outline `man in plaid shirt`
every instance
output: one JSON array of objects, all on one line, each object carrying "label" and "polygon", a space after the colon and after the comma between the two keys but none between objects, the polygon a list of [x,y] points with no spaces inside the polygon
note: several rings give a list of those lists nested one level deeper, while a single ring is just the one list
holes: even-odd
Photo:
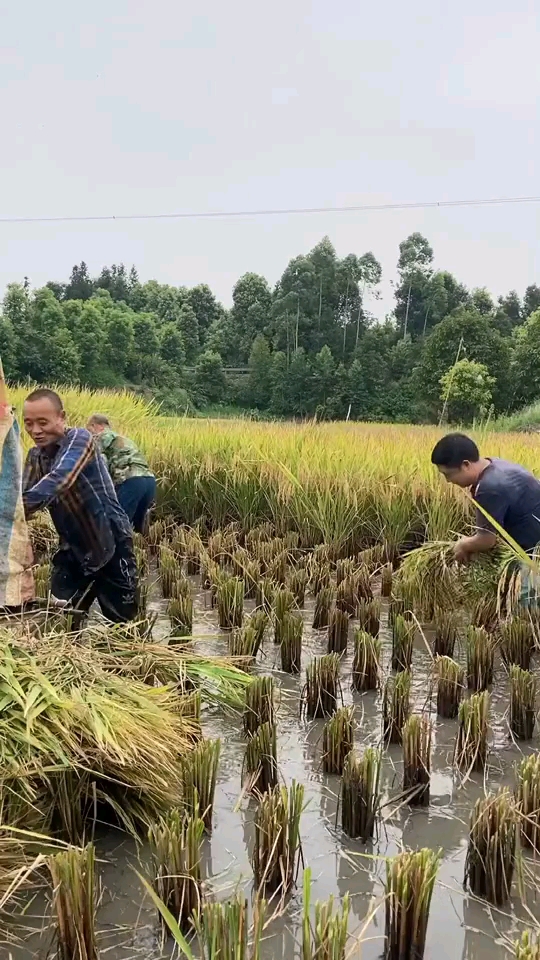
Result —
[{"label": "man in plaid shirt", "polygon": [[59,536],[59,548],[53,559],[51,590],[53,596],[84,612],[88,610],[96,598],[105,617],[114,622],[125,622],[134,618],[137,611],[137,576],[130,522],[117,500],[113,484],[103,458],[96,449],[92,434],[84,428],[67,428],[62,400],[54,391],[43,388],[32,392],[25,401],[23,412],[24,427],[36,444],[28,453],[23,480],[23,500],[27,518],[38,510],[48,508]]}]

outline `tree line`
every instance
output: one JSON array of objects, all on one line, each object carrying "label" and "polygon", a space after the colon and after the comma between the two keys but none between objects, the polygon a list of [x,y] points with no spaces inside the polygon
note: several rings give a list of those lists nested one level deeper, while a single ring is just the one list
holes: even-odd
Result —
[{"label": "tree line", "polygon": [[79,383],[92,387],[131,387],[153,395],[171,413],[225,403],[267,416],[338,418],[431,422],[443,413],[451,420],[461,421],[511,411],[540,397],[540,287],[532,283],[520,297],[515,290],[495,300],[485,288],[469,290],[450,273],[433,268],[433,251],[427,239],[415,232],[400,244],[394,310],[382,323],[374,320],[365,304],[378,293],[382,268],[372,252],[340,258],[326,237],[307,254],[292,258],[273,290],[263,276],[247,272],[234,285],[231,309],[225,309],[205,283],[191,288],[141,281],[134,267],[128,271],[123,264],[106,267],[92,279],[84,262],[73,267],[68,283],[51,282],[33,291],[28,281],[8,285],[0,319],[0,352],[8,378],[18,382]]}]

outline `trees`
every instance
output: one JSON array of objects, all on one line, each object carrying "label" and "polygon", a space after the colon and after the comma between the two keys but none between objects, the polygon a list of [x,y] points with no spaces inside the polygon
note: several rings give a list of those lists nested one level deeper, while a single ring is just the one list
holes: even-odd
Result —
[{"label": "trees", "polygon": [[222,361],[220,354],[207,350],[199,355],[195,370],[195,378],[196,398],[198,403],[219,403],[225,398],[227,383]]},{"label": "trees", "polygon": [[249,369],[248,395],[250,404],[261,410],[267,409],[270,403],[272,392],[272,385],[271,374],[272,360],[268,342],[262,334],[257,334],[251,349],[248,363]]},{"label": "trees", "polygon": [[422,334],[426,325],[426,320],[428,313],[430,280],[432,276],[433,251],[426,238],[416,232],[400,243],[399,248],[398,270],[399,282],[395,292],[396,302],[396,317],[400,331],[404,337],[408,333],[414,336]]},{"label": "trees", "polygon": [[194,309],[188,303],[184,303],[180,308],[177,321],[179,331],[182,337],[185,352],[186,362],[190,364],[194,363],[200,348],[198,322]]},{"label": "trees", "polygon": [[523,319],[527,319],[531,314],[540,309],[540,287],[536,284],[532,284],[526,288],[523,300]]},{"label": "trees", "polygon": [[482,314],[475,309],[462,307],[457,309],[437,325],[426,339],[422,357],[415,373],[415,388],[418,394],[431,407],[434,416],[438,407],[441,378],[457,360],[465,358],[484,364],[495,379],[493,390],[493,398],[496,410],[503,410],[509,399],[509,378],[510,350],[508,342],[494,327],[489,316]]},{"label": "trees", "polygon": [[512,381],[514,388],[514,399],[516,405],[527,404],[540,397],[540,308],[528,317],[524,324],[515,331],[515,347],[512,366]]},{"label": "trees", "polygon": [[486,417],[492,400],[492,389],[495,383],[495,378],[490,375],[487,367],[483,364],[464,358],[453,365],[440,379],[440,398],[443,402],[443,407],[450,421],[470,424],[474,419]]},{"label": "trees", "polygon": [[88,269],[85,262],[81,260],[81,264],[73,266],[69,281],[65,288],[64,295],[65,299],[85,300],[90,298],[94,290],[94,283],[88,273]]},{"label": "trees", "polygon": [[231,312],[231,322],[233,334],[237,344],[239,357],[242,363],[246,362],[254,340],[258,333],[264,333],[270,320],[272,300],[272,295],[268,283],[264,277],[254,273],[246,273],[238,280],[233,289],[233,306]]}]

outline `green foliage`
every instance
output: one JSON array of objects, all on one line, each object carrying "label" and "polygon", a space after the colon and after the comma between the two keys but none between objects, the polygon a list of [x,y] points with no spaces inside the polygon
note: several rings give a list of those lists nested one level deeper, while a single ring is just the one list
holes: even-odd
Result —
[{"label": "green foliage", "polygon": [[486,416],[492,399],[492,388],[495,383],[495,378],[491,377],[486,365],[466,359],[462,359],[456,363],[442,376],[440,381],[441,389],[440,398],[446,406],[446,411],[449,421],[470,423],[476,418],[482,418]]},{"label": "green foliage", "polygon": [[448,387],[454,363],[448,411],[451,420],[469,421],[493,404],[495,414],[509,412],[540,397],[540,286],[531,283],[522,297],[514,290],[496,300],[483,287],[469,291],[450,272],[433,270],[433,251],[426,237],[414,232],[400,244],[394,313],[377,323],[364,307],[376,297],[382,269],[372,251],[339,257],[327,236],[308,252],[290,259],[273,291],[264,276],[249,272],[240,277],[232,291],[232,309],[225,309],[205,283],[191,288],[140,280],[136,270],[121,263],[103,267],[98,277],[92,278],[84,261],[74,266],[67,282],[49,281],[43,289],[32,291],[27,280],[7,286],[0,318],[0,352],[8,378],[16,381],[49,383],[78,382],[91,388],[131,387],[159,400],[164,411],[183,413],[207,407],[242,409],[251,416],[415,422],[437,421],[441,410],[441,380]]}]

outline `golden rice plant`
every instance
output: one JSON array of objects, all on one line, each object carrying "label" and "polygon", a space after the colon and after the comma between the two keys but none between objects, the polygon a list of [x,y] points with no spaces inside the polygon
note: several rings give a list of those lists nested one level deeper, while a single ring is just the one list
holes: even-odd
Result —
[{"label": "golden rice plant", "polygon": [[455,645],[459,635],[459,625],[458,616],[454,611],[443,608],[436,608],[434,612],[433,624],[434,628],[434,655],[442,657],[453,658],[454,656]]},{"label": "golden rice plant", "polygon": [[199,743],[183,757],[182,766],[182,794],[183,802],[187,812],[194,817],[199,815],[207,832],[211,832],[214,802],[221,745],[221,740],[203,740]]},{"label": "golden rice plant", "polygon": [[302,695],[302,711],[311,719],[328,717],[336,711],[338,698],[340,694],[339,669],[340,659],[338,654],[333,653],[318,657],[315,657],[307,667],[306,672],[306,683]]},{"label": "golden rice plant", "polygon": [[378,810],[380,805],[380,781],[382,758],[382,752],[369,746],[359,758],[354,751],[349,752],[344,761],[341,788],[341,816],[343,833],[352,838],[359,838],[365,843],[373,838]]},{"label": "golden rice plant", "polygon": [[463,667],[448,656],[437,656],[435,663],[435,670],[437,686],[437,712],[440,717],[453,719],[458,716],[459,705],[461,700],[465,684],[465,672]]},{"label": "golden rice plant", "polygon": [[349,618],[348,614],[336,606],[331,613],[328,628],[328,640],[327,649],[329,654],[334,653],[342,654],[347,652],[349,624]]},{"label": "golden rice plant", "polygon": [[498,627],[498,605],[496,596],[489,596],[479,599],[473,608],[471,618],[472,625],[478,628],[482,628],[491,634]]},{"label": "golden rice plant", "polygon": [[285,614],[280,626],[281,640],[280,652],[281,656],[281,669],[285,672],[293,674],[299,674],[301,667],[303,623],[301,614],[290,612]]},{"label": "golden rice plant", "polygon": [[267,569],[267,576],[274,582],[283,586],[286,584],[288,573],[288,564],[289,556],[287,550],[283,550],[272,560]]},{"label": "golden rice plant", "polygon": [[396,856],[387,859],[385,909],[385,960],[422,960],[424,954],[429,914],[434,887],[440,863],[440,852],[425,848],[417,851],[404,851]]},{"label": "golden rice plant", "polygon": [[[201,863],[201,851],[204,829],[204,823],[200,817],[187,815],[180,809],[174,808],[151,824],[148,833],[148,838],[152,862],[152,885],[156,893],[184,933],[191,931],[195,919],[199,914],[201,903],[202,872]],[[162,918],[162,925],[166,933],[165,922]]]},{"label": "golden rice plant", "polygon": [[419,806],[428,806],[430,798],[431,745],[432,737],[432,725],[428,717],[417,715],[411,715],[406,721],[402,729],[403,761],[403,789],[409,804]]},{"label": "golden rice plant", "polygon": [[336,572],[336,585],[339,586],[345,579],[354,577],[357,565],[354,559],[350,558],[343,559],[338,559],[336,563],[335,574]]},{"label": "golden rice plant", "polygon": [[247,558],[242,570],[236,574],[241,576],[244,582],[245,592],[245,599],[256,599],[257,593],[257,586],[261,575],[260,568],[258,561]]},{"label": "golden rice plant", "polygon": [[377,689],[379,685],[381,654],[381,641],[362,629],[358,629],[355,633],[354,640],[354,656],[352,670],[352,688],[359,692],[363,692]]},{"label": "golden rice plant", "polygon": [[481,691],[462,701],[459,707],[458,716],[458,731],[454,755],[454,760],[459,768],[466,773],[483,770],[486,762],[488,745],[490,702],[488,691]]},{"label": "golden rice plant", "polygon": [[256,887],[261,891],[283,900],[296,882],[301,854],[300,822],[304,804],[304,786],[293,780],[290,787],[281,786],[267,792],[261,797],[255,817],[255,839],[252,858],[252,864]]},{"label": "golden rice plant", "polygon": [[261,608],[254,610],[252,614],[249,616],[248,623],[256,633],[259,640],[259,646],[262,645],[269,622],[269,616],[265,610]]},{"label": "golden rice plant", "polygon": [[302,960],[345,960],[348,931],[348,921],[350,906],[349,893],[345,894],[341,903],[334,914],[334,896],[322,903],[316,901],[314,911],[314,922],[311,921],[311,868],[307,867],[304,872],[303,891],[302,949]]},{"label": "golden rice plant", "polygon": [[235,577],[227,577],[220,582],[217,588],[217,602],[219,625],[221,630],[231,630],[237,627],[241,627],[243,620],[244,598],[244,583],[242,579]]},{"label": "golden rice plant", "polygon": [[323,731],[323,769],[325,773],[341,775],[343,771],[343,765],[346,757],[353,747],[354,737],[354,726],[353,715],[354,711],[352,707],[341,707],[326,721]]},{"label": "golden rice plant", "polygon": [[150,549],[153,554],[157,554],[159,548],[167,536],[167,526],[164,520],[158,519],[149,525],[147,533],[147,541]]},{"label": "golden rice plant", "polygon": [[410,670],[399,671],[396,675],[387,678],[383,690],[382,716],[383,720],[383,739],[386,744],[396,743],[400,744],[402,740],[402,732],[404,725],[410,714],[411,707],[410,700],[412,675]]},{"label": "golden rice plant", "polygon": [[466,652],[467,660],[467,681],[469,689],[477,692],[488,689],[493,681],[495,644],[492,636],[482,627],[470,626],[467,632]]},{"label": "golden rice plant", "polygon": [[394,619],[392,625],[392,656],[391,665],[393,670],[400,671],[410,669],[412,662],[413,648],[415,628],[413,623],[408,622],[402,615],[397,615]]},{"label": "golden rice plant", "polygon": [[136,561],[138,578],[141,579],[146,579],[149,572],[149,565],[148,550],[143,540],[143,545],[139,545],[134,542],[134,552]]},{"label": "golden rice plant", "polygon": [[55,918],[57,953],[59,960],[98,960],[96,932],[97,889],[94,845],[90,843],[81,849],[72,847],[47,857],[47,862],[53,887],[52,904]]},{"label": "golden rice plant", "polygon": [[171,599],[188,598],[191,596],[191,586],[189,580],[183,575],[181,575],[173,582],[171,590]]},{"label": "golden rice plant", "polygon": [[529,847],[536,853],[540,853],[540,753],[535,753],[523,758],[517,767],[517,775],[516,798],[518,803],[520,815],[520,833],[522,846]]},{"label": "golden rice plant", "polygon": [[266,722],[261,724],[249,738],[246,747],[244,762],[243,779],[249,792],[257,794],[262,794],[276,786],[278,782],[277,749],[277,732],[275,723]]},{"label": "golden rice plant", "polygon": [[520,939],[515,941],[514,950],[514,956],[515,960],[540,960],[540,936],[532,931],[524,931]]},{"label": "golden rice plant", "polygon": [[323,629],[328,627],[330,621],[333,593],[332,588],[328,586],[320,589],[316,595],[314,613],[312,627],[317,630]]},{"label": "golden rice plant", "polygon": [[356,617],[359,622],[360,629],[370,634],[374,637],[378,636],[380,628],[380,621],[381,607],[380,600],[372,600],[370,601],[360,601],[357,606]]},{"label": "golden rice plant", "polygon": [[503,906],[510,897],[515,861],[518,818],[518,813],[514,799],[507,788],[502,788],[497,792],[477,800],[471,815],[468,848],[465,869],[465,882],[473,894],[497,906]]},{"label": "golden rice plant", "polygon": [[536,677],[532,672],[522,669],[517,665],[512,665],[510,672],[510,699],[509,722],[513,736],[520,740],[528,740],[532,739],[536,718],[536,705],[537,683]]},{"label": "golden rice plant", "polygon": [[499,629],[500,637],[500,648],[503,661],[507,666],[517,665],[523,670],[530,670],[531,657],[534,649],[534,630],[531,622],[523,617],[516,617],[501,624]]},{"label": "golden rice plant", "polygon": [[245,733],[250,736],[264,723],[273,724],[275,720],[274,697],[275,685],[273,677],[271,675],[255,677],[245,689],[245,705],[243,713],[243,724]]},{"label": "golden rice plant", "polygon": [[393,596],[389,604],[388,611],[388,624],[391,629],[395,620],[398,615],[404,617],[406,612],[405,603],[401,597]]}]

